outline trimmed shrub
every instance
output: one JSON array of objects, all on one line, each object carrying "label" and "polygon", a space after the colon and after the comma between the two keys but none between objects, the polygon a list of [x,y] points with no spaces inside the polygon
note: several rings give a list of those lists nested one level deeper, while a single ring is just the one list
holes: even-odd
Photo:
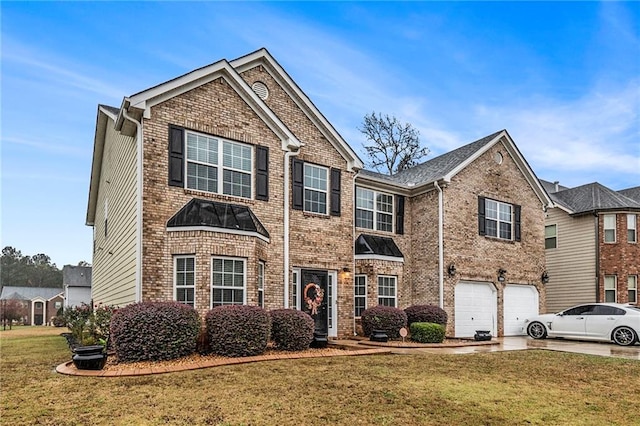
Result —
[{"label": "trimmed shrub", "polygon": [[111,336],[118,359],[122,361],[169,360],[192,354],[196,351],[196,342],[201,325],[200,317],[195,309],[187,305],[176,302],[142,302],[129,305],[114,312],[111,319]]},{"label": "trimmed shrub", "polygon": [[308,349],[313,339],[313,335],[315,323],[312,317],[305,312],[292,309],[278,309],[269,312],[272,323],[271,337],[277,348],[288,351],[298,351]]},{"label": "trimmed shrub", "polygon": [[384,330],[389,338],[400,338],[399,330],[407,325],[407,315],[402,309],[380,305],[365,310],[362,312],[361,317],[362,325],[365,336],[370,336],[373,330]]},{"label": "trimmed shrub", "polygon": [[228,305],[216,307],[208,312],[205,319],[211,350],[214,354],[233,357],[252,356],[262,354],[266,349],[271,330],[271,321],[268,312],[258,306],[240,305]]},{"label": "trimmed shrub", "polygon": [[438,306],[430,305],[414,305],[406,308],[405,312],[407,316],[407,320],[409,325],[416,322],[435,323],[446,327],[448,316],[446,312]]},{"label": "trimmed shrub", "polygon": [[417,342],[424,343],[442,343],[445,338],[445,327],[440,324],[421,322],[415,322],[410,325],[411,339]]}]

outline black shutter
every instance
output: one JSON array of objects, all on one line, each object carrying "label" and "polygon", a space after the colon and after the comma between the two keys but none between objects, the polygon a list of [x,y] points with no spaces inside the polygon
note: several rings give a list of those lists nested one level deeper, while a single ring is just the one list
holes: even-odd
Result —
[{"label": "black shutter", "polygon": [[269,148],[262,146],[256,146],[256,171],[255,184],[256,188],[255,197],[257,200],[268,201],[269,195],[269,175],[268,171],[269,153]]},{"label": "black shutter", "polygon": [[182,128],[170,125],[169,128],[169,145],[168,149],[169,159],[169,168],[168,185],[173,186],[184,187],[184,163],[183,165],[184,157],[184,131]]},{"label": "black shutter", "polygon": [[396,211],[396,228],[395,232],[400,235],[404,234],[404,211],[405,197],[401,195],[395,195]]},{"label": "black shutter", "polygon": [[486,235],[485,211],[485,197],[480,197],[479,195],[478,200],[478,229],[479,235],[483,235],[482,236]]},{"label": "black shutter", "polygon": [[341,169],[331,168],[331,179],[330,186],[331,184],[330,201],[330,214],[333,216],[341,216]]},{"label": "black shutter", "polygon": [[515,241],[521,241],[521,206],[517,205],[514,205],[514,233]]},{"label": "black shutter", "polygon": [[296,210],[303,210],[304,204],[304,162],[301,160],[292,157],[292,208]]}]

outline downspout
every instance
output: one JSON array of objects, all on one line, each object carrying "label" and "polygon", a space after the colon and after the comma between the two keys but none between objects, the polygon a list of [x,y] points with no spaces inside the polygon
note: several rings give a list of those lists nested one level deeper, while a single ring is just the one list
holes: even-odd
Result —
[{"label": "downspout", "polygon": [[136,257],[135,286],[135,302],[142,302],[142,202],[143,180],[143,148],[142,144],[143,138],[143,130],[142,123],[136,120],[128,114],[126,108],[122,108],[123,117],[136,125],[137,162],[137,205],[136,218],[137,216]]},{"label": "downspout", "polygon": [[600,269],[600,250],[599,243],[600,239],[599,230],[599,216],[597,212],[594,213],[595,221],[595,282],[595,302],[597,303],[604,299],[600,299],[600,289],[599,285]]},{"label": "downspout", "polygon": [[289,277],[290,261],[289,257],[290,247],[290,196],[290,166],[289,166],[291,157],[297,156],[299,154],[299,150],[297,151],[287,151],[284,156],[284,224],[284,251],[283,249],[284,263],[283,279],[284,287],[284,307],[285,309],[289,308]]},{"label": "downspout", "polygon": [[[355,258],[356,254],[355,247],[355,237],[356,231],[355,218],[352,222],[352,237],[351,241],[352,249],[352,269],[353,285],[355,285],[356,266]],[[354,202],[353,207],[354,211],[356,207],[354,201],[356,198],[356,180],[361,170],[356,170],[353,179],[353,188],[352,192],[353,196],[352,202]],[[353,316],[353,336],[357,336],[356,325],[356,319],[354,314]],[[365,303],[366,301],[366,289],[365,291]]]},{"label": "downspout", "polygon": [[439,307],[444,310],[444,279],[443,268],[444,258],[443,237],[443,192],[437,181],[435,181],[434,184],[438,191],[438,264],[439,300]]}]

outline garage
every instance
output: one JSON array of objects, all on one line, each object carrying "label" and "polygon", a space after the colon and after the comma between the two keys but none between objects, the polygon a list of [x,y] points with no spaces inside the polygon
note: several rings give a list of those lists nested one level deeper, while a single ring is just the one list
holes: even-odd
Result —
[{"label": "garage", "polygon": [[539,296],[538,291],[534,286],[528,285],[506,285],[504,292],[504,336],[526,335],[525,320],[539,314]]},{"label": "garage", "polygon": [[477,330],[489,330],[493,336],[497,336],[497,292],[492,283],[486,282],[459,282],[455,288],[455,337],[473,337]]}]

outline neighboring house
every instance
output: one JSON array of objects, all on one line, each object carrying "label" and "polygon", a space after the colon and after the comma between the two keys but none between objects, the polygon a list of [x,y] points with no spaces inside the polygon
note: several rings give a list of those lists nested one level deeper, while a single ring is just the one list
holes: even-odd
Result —
[{"label": "neighboring house", "polygon": [[638,230],[640,226],[640,186],[616,192],[598,183],[593,183],[573,188],[562,187],[556,182],[541,181],[552,198],[555,207],[548,210],[545,222],[545,241],[548,277],[547,292],[547,312],[556,312],[579,303],[612,302],[638,304],[638,278],[640,274],[640,245],[638,241]]},{"label": "neighboring house", "polygon": [[64,306],[65,308],[79,306],[83,304],[91,305],[91,282],[92,268],[89,266],[80,266],[64,265],[63,270]]},{"label": "neighboring house", "polygon": [[539,281],[544,269],[544,209],[551,201],[506,131],[501,131],[392,177],[364,171],[362,161],[284,70],[264,48],[232,61],[222,60],[130,96],[118,107],[98,106],[87,221],[94,229],[92,301],[121,306],[135,301],[176,300],[193,306],[202,314],[213,307],[228,304],[254,304],[270,309],[291,307],[313,312],[317,329],[333,336],[353,336],[356,318],[365,307],[379,304],[403,307],[418,303],[441,304],[450,315],[449,335],[468,336],[483,328],[495,334],[519,334],[525,318],[516,312],[538,312],[544,305],[544,288]]},{"label": "neighboring house", "polygon": [[23,321],[24,325],[44,325],[49,323],[52,318],[56,316],[57,312],[63,305],[63,291],[59,288],[19,287],[9,286],[4,286],[0,295],[0,300],[9,300],[13,299],[23,301],[27,309],[27,314]]}]

